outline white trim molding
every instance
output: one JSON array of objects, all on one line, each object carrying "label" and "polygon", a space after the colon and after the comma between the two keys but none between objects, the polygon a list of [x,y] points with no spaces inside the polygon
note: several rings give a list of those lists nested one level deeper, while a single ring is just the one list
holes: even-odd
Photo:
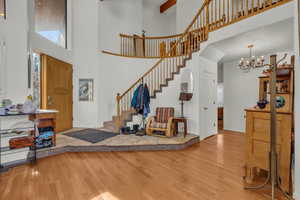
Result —
[{"label": "white trim molding", "polygon": [[6,91],[6,43],[4,39],[0,37],[0,98],[5,97]]}]

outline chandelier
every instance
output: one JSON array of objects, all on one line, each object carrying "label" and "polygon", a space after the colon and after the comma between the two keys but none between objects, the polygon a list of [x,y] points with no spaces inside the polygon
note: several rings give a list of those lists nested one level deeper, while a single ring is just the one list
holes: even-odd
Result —
[{"label": "chandelier", "polygon": [[249,53],[249,57],[245,58],[242,57],[240,60],[239,64],[239,68],[242,70],[247,71],[251,71],[249,70],[259,68],[267,66],[268,65],[264,64],[265,61],[264,56],[262,56],[256,57],[253,53],[253,51],[254,45],[248,45]]}]

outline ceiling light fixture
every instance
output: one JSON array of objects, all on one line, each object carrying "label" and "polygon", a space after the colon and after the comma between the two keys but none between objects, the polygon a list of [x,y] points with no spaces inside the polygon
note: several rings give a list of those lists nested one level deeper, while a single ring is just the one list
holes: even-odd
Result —
[{"label": "ceiling light fixture", "polygon": [[243,56],[240,60],[239,64],[239,68],[247,72],[248,72],[252,69],[260,68],[268,65],[264,64],[265,61],[264,56],[262,56],[256,57],[253,53],[253,51],[254,45],[248,45],[249,53],[249,57],[245,58]]}]

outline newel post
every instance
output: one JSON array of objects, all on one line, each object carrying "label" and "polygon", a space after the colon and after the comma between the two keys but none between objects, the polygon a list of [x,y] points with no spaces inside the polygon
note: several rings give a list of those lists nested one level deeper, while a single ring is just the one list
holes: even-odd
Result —
[{"label": "newel post", "polygon": [[146,36],[145,35],[146,31],[144,30],[142,30],[142,37],[143,45],[142,43],[143,47],[142,46],[143,50],[143,55],[145,58],[146,54],[146,46],[145,48],[146,43],[145,38]]},{"label": "newel post", "polygon": [[120,103],[121,97],[119,93],[118,93],[116,98],[117,102],[117,128],[120,129],[121,124],[121,120],[120,122],[121,118],[121,112]]},{"label": "newel post", "polygon": [[117,116],[120,116],[120,98],[121,100],[120,95],[118,92],[116,99],[117,101]]}]

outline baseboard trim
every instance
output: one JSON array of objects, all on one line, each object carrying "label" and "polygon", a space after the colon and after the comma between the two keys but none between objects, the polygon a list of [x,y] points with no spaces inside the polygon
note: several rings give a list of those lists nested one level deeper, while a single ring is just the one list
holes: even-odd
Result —
[{"label": "baseboard trim", "polygon": [[226,129],[221,130],[225,132],[230,132],[242,134],[245,134],[245,132],[237,131]]}]

